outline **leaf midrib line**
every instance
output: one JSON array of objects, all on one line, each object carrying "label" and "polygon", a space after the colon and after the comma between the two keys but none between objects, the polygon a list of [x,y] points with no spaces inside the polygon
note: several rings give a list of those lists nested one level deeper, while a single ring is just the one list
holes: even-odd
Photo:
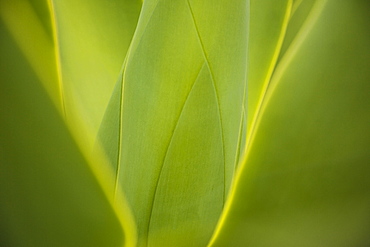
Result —
[{"label": "leaf midrib line", "polygon": [[255,113],[252,117],[252,120],[250,130],[247,134],[246,145],[245,147],[247,151],[252,142],[252,136],[255,131],[257,123],[257,119],[259,118],[261,112],[261,108],[265,100],[266,94],[268,89],[270,85],[271,78],[276,67],[277,66],[277,62],[286,33],[290,17],[292,5],[292,0],[288,0],[286,10],[282,25],[280,34],[272,57],[268,68],[267,73],[262,86],[262,90],[258,101],[257,106]]},{"label": "leaf midrib line", "polygon": [[[265,101],[260,114],[262,115],[266,108],[267,103],[270,99],[272,94],[283,74],[286,70],[293,59],[304,40],[312,29],[324,7],[327,1],[326,0],[316,2],[298,34],[291,44],[281,61],[275,70],[270,87],[266,96]],[[219,221],[210,242],[209,241],[208,247],[212,246],[215,242],[217,238],[221,231],[222,227],[225,223],[226,219],[231,207],[232,203],[235,199],[236,195],[236,191],[234,188],[231,192]],[[242,174],[241,170],[247,169],[246,162],[248,158],[250,152],[250,148],[246,147],[246,153],[243,158],[242,166],[240,170],[236,175],[235,184],[239,184],[239,181],[242,181]],[[252,143],[255,135],[255,132],[252,137],[253,137],[250,143]],[[259,116],[257,126],[261,120]]]},{"label": "leaf midrib line", "polygon": [[174,127],[171,132],[171,135],[170,140],[166,148],[166,150],[165,154],[161,163],[160,169],[156,184],[155,185],[152,201],[150,210],[149,219],[147,226],[147,237],[146,241],[148,246],[149,231],[152,218],[152,214],[155,200],[157,193],[158,185],[160,181],[160,179],[162,175],[164,165],[168,154],[169,148],[171,145],[173,140],[174,134],[176,131],[179,124],[179,121],[183,113],[185,106],[187,103],[190,95],[199,77],[204,66],[204,63],[203,63],[197,74],[197,76],[194,81],[187,95],[183,105],[182,106],[179,114],[177,118],[176,123]]},{"label": "leaf midrib line", "polygon": [[239,161],[241,157],[243,154],[244,153],[240,154],[241,150],[241,144],[243,129],[243,123],[246,124],[246,115],[244,103],[243,102],[241,114],[241,119],[239,129],[238,142],[237,146],[237,150],[235,158],[234,174],[234,176],[236,172],[238,167],[239,167]]},{"label": "leaf midrib line", "polygon": [[[121,149],[123,137],[122,134],[122,120],[123,102],[123,98],[125,79],[127,60],[129,60],[130,56],[135,53],[138,46],[139,46],[142,41],[143,36],[147,29],[147,27],[157,7],[160,0],[157,0],[156,4],[152,11],[148,20],[143,30],[141,36],[137,39],[139,39],[137,43],[136,48],[135,50],[132,50],[132,47],[133,43],[132,41],[131,43],[129,47],[122,67],[123,72],[122,75],[122,82],[120,96],[119,120],[119,133],[118,152],[117,163],[116,174],[114,194],[116,197],[117,189],[118,191],[120,173],[121,167]],[[137,29],[136,29],[132,39],[133,42],[137,34]],[[141,18],[143,9],[142,7],[139,19]]]},{"label": "leaf midrib line", "polygon": [[312,29],[321,13],[327,1],[328,0],[322,0],[315,3],[306,19],[301,28],[289,47],[280,61],[276,66],[270,79],[268,87],[264,93],[264,97],[259,106],[258,113],[254,119],[254,123],[253,130],[251,127],[251,135],[249,136],[249,140],[247,140],[246,152],[245,161],[251,149],[250,147],[252,144],[254,139],[263,114],[273,93],[284,73],[295,56],[309,33]]},{"label": "leaf midrib line", "polygon": [[[121,129],[122,121],[123,98],[124,86],[124,81],[125,75],[123,71],[122,75],[120,72],[121,82],[122,80],[120,91],[119,105],[120,103],[119,111],[118,130],[119,139],[118,144],[118,145],[117,163],[115,180],[114,189],[114,198],[116,199],[119,184],[119,180],[121,165],[120,167],[121,161],[121,155],[122,137],[123,139],[122,132],[122,127]],[[125,66],[126,59],[124,62],[123,69]]]},{"label": "leaf midrib line", "polygon": [[223,177],[224,182],[223,203],[224,204],[225,203],[226,195],[226,163],[225,152],[224,131],[222,117],[220,103],[218,92],[215,83],[214,75],[210,65],[209,60],[206,54],[202,40],[197,26],[192,8],[190,4],[189,0],[187,0],[187,3],[191,16],[197,36],[205,61],[209,70],[215,94],[217,105],[219,117],[220,126],[221,130],[222,154],[223,152],[223,164],[224,172],[223,170],[224,179]]},{"label": "leaf midrib line", "polygon": [[[135,29],[132,40],[128,49],[126,57],[128,61],[128,58],[129,60],[131,54],[135,54],[135,53],[141,42],[144,35],[151,20],[155,11],[156,11],[158,5],[160,1],[161,0],[157,0],[148,20],[145,25],[142,32],[141,31],[141,36],[137,38],[138,32],[138,28]],[[140,13],[139,18],[137,23],[139,24],[141,21],[143,12],[143,8],[142,6]],[[138,39],[137,43],[134,50],[133,49],[132,47],[134,43],[135,40]]]}]

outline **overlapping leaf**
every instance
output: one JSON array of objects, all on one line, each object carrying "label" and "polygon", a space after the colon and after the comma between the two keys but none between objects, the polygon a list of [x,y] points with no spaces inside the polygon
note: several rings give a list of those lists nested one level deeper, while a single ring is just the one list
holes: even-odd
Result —
[{"label": "overlapping leaf", "polygon": [[63,102],[66,120],[73,126],[73,130],[84,139],[85,145],[91,148],[95,138],[114,86],[137,23],[141,5],[141,1],[136,0],[114,1],[51,1],[51,8],[54,25],[54,31],[60,78],[63,95]]},{"label": "overlapping leaf", "polygon": [[[121,202],[121,188],[125,191],[138,226],[139,246],[206,246],[219,219],[210,246],[370,246],[368,234],[370,227],[369,139],[369,65],[370,58],[369,3],[359,0],[252,0],[249,27],[249,1],[193,1],[149,0],[144,2],[139,19],[140,1],[46,1],[42,0],[22,1],[0,0],[1,33],[0,138],[0,243],[9,246],[108,246],[135,245],[135,228],[126,205]],[[104,146],[116,177],[109,176],[103,157],[98,154],[100,143]],[[42,88],[41,83],[70,124],[68,129]],[[96,154],[85,156],[89,150],[100,126]],[[220,219],[230,188],[231,197]],[[239,169],[238,164],[243,154],[243,160]]]},{"label": "overlapping leaf", "polygon": [[118,200],[115,204],[108,181],[112,179],[100,166],[105,161],[99,156],[84,157],[52,102],[47,95],[34,68],[30,66],[5,28],[4,23],[0,21],[1,49],[0,71],[1,75],[0,88],[0,234],[1,246],[112,246],[135,245],[135,227],[126,206]]},{"label": "overlapping leaf", "polygon": [[370,37],[367,25],[369,21],[369,4],[365,1],[314,1],[308,14],[301,12],[306,18],[294,37],[281,58],[274,72],[258,118],[252,141],[247,148],[247,154],[230,201],[210,246],[369,246],[370,212],[370,184],[368,179],[370,172],[368,149],[370,137],[368,127],[370,121],[368,111],[370,74],[368,68],[370,57]]},{"label": "overlapping leaf", "polygon": [[[259,113],[267,89],[278,58],[285,35],[287,26],[292,8],[292,1],[285,0],[281,1],[263,0],[265,1],[251,1],[250,26],[250,33],[248,41],[248,78],[247,97],[245,97],[243,128],[242,138],[240,140],[240,156],[244,155],[245,147],[250,139],[250,135],[255,127],[256,119]],[[240,163],[238,159],[238,165]]]},{"label": "overlapping leaf", "polygon": [[261,1],[253,0],[251,2],[249,50],[248,55],[249,60],[248,73],[248,87],[247,108],[248,122],[247,135],[250,133],[257,116],[266,91],[268,87],[272,74],[275,68],[276,64],[285,35],[292,7],[292,1],[284,0],[286,1],[260,0]]},{"label": "overlapping leaf", "polygon": [[243,106],[246,83],[246,66],[248,19],[248,2],[244,1],[225,2],[221,1],[170,1],[160,0],[144,2],[138,26],[125,63],[121,84],[116,87],[115,103],[111,103],[112,107],[119,110],[121,114],[117,117],[115,110],[109,110],[113,118],[106,118],[111,127],[102,126],[107,132],[101,136],[110,135],[112,141],[117,143],[118,148],[117,152],[111,152],[111,160],[117,164],[117,187],[122,186],[130,202],[137,221],[139,234],[139,246],[160,246],[164,243],[174,246],[205,246],[210,237],[224,204],[239,156],[239,145],[242,131]]}]

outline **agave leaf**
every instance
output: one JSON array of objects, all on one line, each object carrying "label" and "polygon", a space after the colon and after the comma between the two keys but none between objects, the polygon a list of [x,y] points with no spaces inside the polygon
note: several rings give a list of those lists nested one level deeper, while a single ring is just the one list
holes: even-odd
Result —
[{"label": "agave leaf", "polygon": [[285,53],[290,46],[292,42],[299,32],[299,31],[307,18],[316,0],[298,0],[293,3],[289,17],[288,22],[289,20],[289,28],[287,29],[283,39],[283,43],[279,54],[279,58],[278,61],[285,55]]},{"label": "agave leaf", "polygon": [[251,0],[250,27],[249,45],[248,60],[248,84],[247,111],[248,115],[247,130],[248,137],[250,133],[257,116],[273,72],[275,68],[277,60],[285,35],[287,26],[291,12],[292,6],[292,1],[287,0],[283,1],[267,0]]},{"label": "agave leaf", "polygon": [[50,0],[52,15],[60,78],[63,95],[63,101],[66,119],[87,146],[91,148],[98,130],[126,53],[135,29],[142,1],[133,0],[115,1],[56,1]]},{"label": "agave leaf", "polygon": [[47,91],[54,103],[58,108],[61,113],[62,111],[62,105],[61,96],[56,67],[56,59],[54,49],[50,17],[48,9],[47,2],[43,0],[31,1],[14,1],[0,0],[0,17],[7,29],[11,34],[13,38],[22,51],[31,66],[37,75],[40,81]]},{"label": "agave leaf", "polygon": [[128,210],[122,201],[113,202],[113,194],[109,192],[109,172],[104,170],[97,163],[104,162],[103,157],[84,157],[73,139],[60,115],[42,87],[37,74],[29,64],[5,28],[4,22],[0,22],[0,32],[1,36],[0,49],[1,56],[0,65],[1,78],[0,89],[0,235],[1,246],[121,246],[125,243],[129,246],[135,246],[135,228]]},{"label": "agave leaf", "polygon": [[281,59],[273,75],[265,98],[251,143],[247,148],[247,153],[234,189],[210,246],[368,246],[370,242],[369,236],[370,224],[370,163],[368,149],[370,143],[369,121],[369,90],[370,72],[368,68],[370,60],[369,5],[366,1],[318,1],[314,3],[304,23]]},{"label": "agave leaf", "polygon": [[[117,152],[110,152],[110,158],[117,170],[117,188],[122,187],[126,193],[137,221],[139,234],[139,246],[162,246],[164,242],[170,246],[204,246],[209,239],[222,209],[234,172],[239,153],[238,147],[242,131],[242,120],[244,96],[246,84],[246,66],[248,19],[248,1],[225,2],[221,1],[183,1],[179,2],[160,0],[144,2],[134,39],[130,47],[121,79],[107,111],[106,120],[103,122],[101,136],[117,144]],[[115,115],[116,109],[120,111],[120,116]]]},{"label": "agave leaf", "polygon": [[[292,9],[292,1],[255,0],[251,1],[250,26],[250,30],[248,52],[248,88],[247,93],[248,97],[245,97],[244,109],[246,113],[244,117],[243,126],[244,131],[240,140],[240,156],[244,155],[246,145],[255,126],[256,120],[267,89],[273,72],[275,68],[281,48],[286,32],[287,25],[289,20]],[[238,159],[238,165],[240,163]]]},{"label": "agave leaf", "polygon": [[108,157],[109,164],[114,172],[117,173],[120,142],[121,105],[122,97],[122,78],[123,72],[121,71],[112,93],[111,97],[102,120],[101,126],[100,126],[96,140],[93,152],[99,152],[102,147],[107,159]]}]

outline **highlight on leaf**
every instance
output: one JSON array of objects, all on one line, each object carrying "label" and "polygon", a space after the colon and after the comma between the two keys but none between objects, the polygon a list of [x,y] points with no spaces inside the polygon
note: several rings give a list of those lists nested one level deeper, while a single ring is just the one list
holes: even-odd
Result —
[{"label": "highlight on leaf", "polygon": [[370,185],[369,126],[370,36],[370,4],[361,0],[230,0],[179,0],[114,0],[110,1],[0,0],[0,242],[5,246],[308,246],[370,246]]}]

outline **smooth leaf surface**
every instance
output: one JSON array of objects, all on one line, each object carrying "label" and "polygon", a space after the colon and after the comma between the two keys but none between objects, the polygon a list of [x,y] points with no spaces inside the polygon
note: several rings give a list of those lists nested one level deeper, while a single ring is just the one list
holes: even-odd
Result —
[{"label": "smooth leaf surface", "polygon": [[[234,1],[226,3],[219,1],[170,1],[161,0],[144,2],[137,28],[124,67],[121,86],[117,86],[110,107],[121,110],[118,118],[111,109],[112,117],[107,117],[101,129],[109,130],[103,136],[111,135],[111,140],[118,143],[118,151],[110,153],[110,160],[117,161],[117,187],[122,187],[131,205],[137,222],[139,235],[139,246],[161,246],[165,243],[171,246],[204,246],[208,242],[224,204],[239,156],[239,146],[242,130],[243,106],[246,83],[246,66],[248,19],[248,1]],[[115,138],[118,131],[120,139]]]},{"label": "smooth leaf surface", "polygon": [[292,1],[258,0],[251,0],[249,45],[248,60],[248,81],[247,114],[248,115],[247,122],[247,133],[244,134],[249,136],[256,120],[273,72],[275,68],[277,60],[285,35],[287,26],[291,12],[292,6]]},{"label": "smooth leaf surface", "polygon": [[278,63],[284,56],[287,50],[290,46],[293,40],[294,40],[301,29],[311,10],[316,1],[316,0],[297,0],[293,3],[289,17],[288,27],[284,36],[284,37],[283,43],[279,54]]},{"label": "smooth leaf surface", "polygon": [[370,59],[369,4],[365,1],[315,1],[306,19],[282,57],[273,75],[263,104],[253,140],[247,148],[247,154],[230,201],[210,245],[216,246],[367,246],[370,242],[369,234],[370,226],[370,163],[368,151],[370,137],[368,129],[370,118],[368,111],[370,103],[369,90],[370,73],[368,67]]},{"label": "smooth leaf surface", "polygon": [[[102,148],[104,151],[109,162],[109,164],[113,171],[117,174],[120,142],[121,109],[122,97],[122,87],[123,89],[122,80],[123,72],[121,71],[115,86],[113,90],[112,94],[101,123],[95,143],[94,149],[93,151],[94,153],[98,150]],[[113,181],[114,185],[117,181]]]},{"label": "smooth leaf surface", "polygon": [[56,59],[54,48],[53,38],[51,28],[51,22],[47,2],[44,0],[22,1],[16,1],[0,0],[0,17],[6,28],[8,30],[26,58],[42,84],[57,107],[60,112],[62,112],[62,104],[60,86],[58,81]]},{"label": "smooth leaf surface", "polygon": [[[276,65],[277,61],[286,32],[287,26],[292,9],[292,1],[252,0],[250,4],[251,5],[250,18],[250,27],[248,43],[248,76],[247,97],[245,97],[243,128],[242,137],[240,140],[240,156],[245,155],[245,148],[248,143],[256,123],[260,111],[261,105],[264,99],[271,77]],[[238,166],[241,160],[238,160]]]},{"label": "smooth leaf surface", "polygon": [[51,1],[51,8],[54,25],[54,31],[60,78],[63,95],[63,101],[66,119],[76,132],[89,148],[92,147],[117,78],[135,29],[140,11],[141,2],[136,0],[112,1],[89,0],[79,1]]},{"label": "smooth leaf surface", "polygon": [[84,157],[77,146],[59,113],[43,88],[37,73],[29,64],[8,32],[3,22],[0,22],[1,49],[0,70],[1,75],[0,88],[0,237],[2,246],[90,246],[121,246],[125,243],[129,246],[135,246],[135,227],[126,206],[118,200],[113,204],[113,194],[109,193],[109,172],[100,168],[101,157]]}]

